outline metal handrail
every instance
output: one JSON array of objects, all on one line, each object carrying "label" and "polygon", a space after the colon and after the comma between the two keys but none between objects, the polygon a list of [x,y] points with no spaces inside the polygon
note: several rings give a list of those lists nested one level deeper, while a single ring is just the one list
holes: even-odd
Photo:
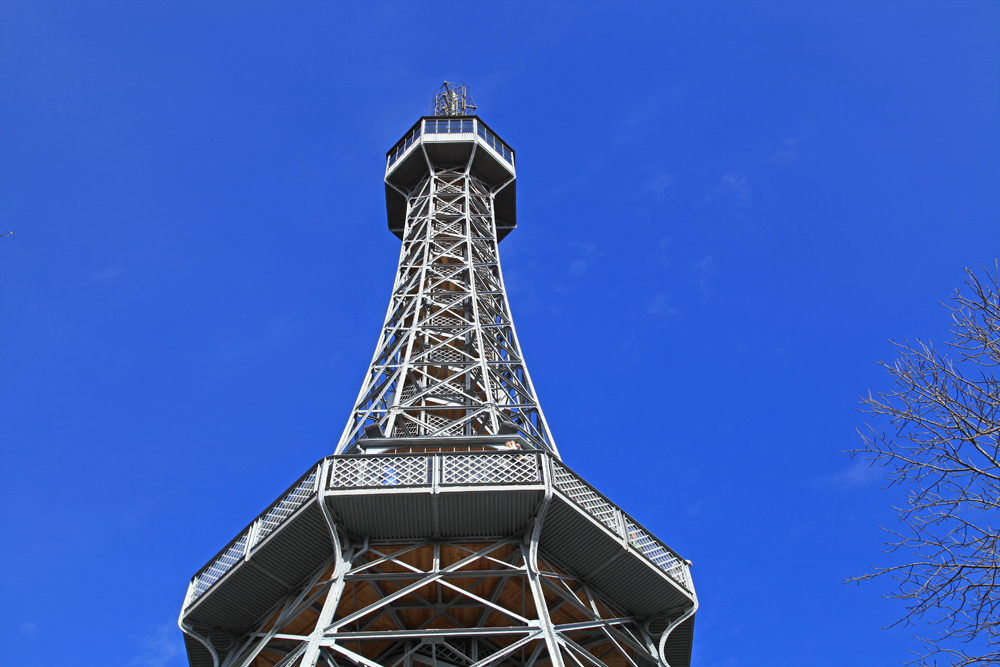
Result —
[{"label": "metal handrail", "polygon": [[[687,562],[633,518],[552,455],[538,450],[512,451],[465,451],[343,455],[327,457],[305,473],[196,573],[192,579],[186,607],[191,605],[241,560],[249,559],[258,545],[315,496],[321,486],[326,491],[348,489],[531,485],[543,483],[549,469],[554,472],[553,485],[562,495],[620,538],[623,543],[655,565],[688,591],[693,591]],[[328,471],[325,479],[319,479],[323,469]],[[425,464],[411,465],[415,460],[424,460]],[[345,471],[338,469],[348,465],[353,468]]]},{"label": "metal handrail", "polygon": [[[553,467],[555,471],[554,485],[571,501],[596,519],[603,525],[617,533],[628,546],[651,562],[690,592],[693,591],[688,563],[676,552],[656,537],[633,517],[622,510],[618,506],[560,461],[553,460]],[[613,509],[616,519],[614,528],[609,523],[607,511],[598,511],[598,504],[581,500],[581,494],[572,492],[564,482],[560,484],[560,473],[569,474],[578,488],[585,489],[588,495],[602,502]]]},{"label": "metal handrail", "polygon": [[[191,591],[187,604],[190,605],[220,579],[240,560],[248,558],[254,548],[269,535],[275,532],[284,521],[316,494],[317,488],[315,481],[319,477],[322,461],[304,474],[262,512],[243,530],[211,559],[191,579]],[[268,522],[273,524],[267,532],[261,535],[260,524],[277,508],[288,501],[310,477],[313,477],[313,489],[308,493],[300,496],[300,500],[294,504],[284,516],[276,517]]]},{"label": "metal handrail", "polygon": [[[333,457],[324,488],[330,490],[385,488],[421,488],[435,486],[513,485],[539,484],[543,482],[543,452],[518,450],[520,451],[466,451],[344,455]],[[412,465],[413,460],[425,460],[426,464]],[[471,466],[463,465],[470,460],[478,463]]]}]

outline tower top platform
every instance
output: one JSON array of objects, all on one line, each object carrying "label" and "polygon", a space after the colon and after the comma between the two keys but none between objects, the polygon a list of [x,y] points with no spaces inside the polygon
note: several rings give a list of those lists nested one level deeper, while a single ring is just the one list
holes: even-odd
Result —
[{"label": "tower top platform", "polygon": [[385,190],[388,225],[390,231],[402,240],[405,223],[407,198],[412,190],[435,167],[468,167],[473,175],[490,187],[494,202],[494,213],[497,229],[497,241],[501,240],[516,227],[516,163],[514,150],[505,142],[478,116],[462,115],[458,116],[425,116],[420,118],[386,154]]}]

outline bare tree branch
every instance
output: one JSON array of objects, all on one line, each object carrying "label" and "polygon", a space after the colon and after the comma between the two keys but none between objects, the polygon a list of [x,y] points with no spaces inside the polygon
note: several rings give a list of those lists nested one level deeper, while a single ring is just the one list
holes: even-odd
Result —
[{"label": "bare tree branch", "polygon": [[905,563],[878,569],[847,580],[855,582],[887,576],[895,580],[897,589],[886,597],[905,600],[907,613],[893,625],[913,625],[920,621],[933,625],[933,636],[919,638],[920,646],[911,664],[934,665],[938,656],[959,667],[1000,663],[1000,561],[997,556],[1000,533],[1000,385],[992,370],[1000,364],[1000,263],[996,260],[981,276],[966,268],[966,294],[958,290],[946,306],[951,314],[953,339],[948,344],[956,358],[939,354],[928,340],[894,342],[899,356],[892,365],[880,362],[895,383],[895,390],[861,398],[862,411],[888,423],[889,431],[866,424],[859,432],[864,444],[850,454],[887,468],[889,485],[907,489],[906,505],[897,508],[901,529],[888,531],[887,552],[903,554]]}]

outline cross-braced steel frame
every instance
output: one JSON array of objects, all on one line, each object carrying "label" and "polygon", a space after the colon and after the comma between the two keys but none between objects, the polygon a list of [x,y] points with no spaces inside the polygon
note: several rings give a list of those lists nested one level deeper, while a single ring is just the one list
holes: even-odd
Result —
[{"label": "cross-braced steel frame", "polygon": [[392,295],[375,352],[335,455],[320,462],[223,549],[192,580],[180,619],[193,665],[221,667],[664,667],[689,664],[693,617],[698,607],[688,563],[562,463],[530,378],[511,317],[498,252],[497,201],[502,233],[515,226],[513,152],[479,121],[463,117],[476,110],[464,87],[446,83],[435,100],[434,114],[464,116],[444,121],[422,119],[387,158],[386,191],[390,230],[403,235]]},{"label": "cross-braced steel frame", "polygon": [[536,529],[524,535],[484,542],[433,541],[351,543],[341,532],[336,555],[301,588],[289,594],[256,630],[234,641],[238,644],[220,667],[413,667],[418,664],[433,667],[542,667],[635,667],[667,664],[661,656],[662,646],[643,624],[619,610],[589,586],[539,552]]},{"label": "cross-braced steel frame", "polygon": [[445,81],[434,98],[432,104],[432,115],[439,116],[456,116],[473,115],[477,108],[472,99],[467,86],[463,82],[462,84]]},{"label": "cross-braced steel frame", "polygon": [[472,160],[458,168],[429,165],[429,173],[407,195],[407,215],[395,284],[380,339],[351,416],[336,451],[342,453],[374,426],[387,437],[400,438],[520,434],[535,446],[557,452],[526,368],[511,316],[500,266],[494,208],[496,191],[471,173]]}]

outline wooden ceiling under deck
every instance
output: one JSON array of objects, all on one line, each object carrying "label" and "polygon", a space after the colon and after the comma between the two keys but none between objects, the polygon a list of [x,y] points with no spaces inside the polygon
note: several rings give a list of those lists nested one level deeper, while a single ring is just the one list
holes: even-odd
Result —
[{"label": "wooden ceiling under deck", "polygon": [[[343,632],[385,632],[420,629],[438,630],[522,626],[516,617],[535,621],[538,616],[525,571],[519,544],[506,544],[458,568],[445,579],[452,586],[489,601],[515,615],[510,617],[438,581],[429,583],[341,628]],[[347,575],[341,598],[333,619],[335,623],[436,571],[445,568],[489,547],[491,543],[425,544],[419,546],[395,544],[373,545],[354,560],[352,570],[360,573]],[[577,586],[576,599],[580,606],[597,611],[588,615],[577,608],[556,592],[551,582],[559,578],[572,586],[575,580],[539,554],[540,577],[551,584],[543,587],[546,607],[554,625],[592,621],[594,616],[610,619],[622,616],[601,601],[587,595],[582,586]],[[565,634],[608,667],[629,667],[638,656],[635,651],[611,641],[601,630],[584,630]],[[337,642],[378,664],[393,665],[404,652],[405,640],[349,640]],[[326,594],[281,628],[278,635],[307,636],[314,632]],[[253,667],[272,667],[298,645],[293,639],[274,638],[252,663]],[[529,643],[496,665],[524,666],[540,639]],[[508,646],[519,639],[518,635],[494,635],[477,639],[490,652]],[[335,575],[332,564],[319,579],[315,589]],[[265,633],[272,629],[280,614],[276,612],[260,632]],[[551,664],[544,653],[533,664],[541,666]],[[442,657],[437,664],[443,667],[456,664]],[[412,570],[392,560],[384,560],[387,556],[411,566]],[[459,639],[455,644],[463,648],[468,640]],[[574,663],[567,655],[563,657],[567,665]],[[428,660],[422,656],[415,656],[414,662]],[[440,560],[435,568],[435,550]],[[350,664],[347,659],[337,659],[343,664]],[[377,565],[365,565],[381,560]]]}]

